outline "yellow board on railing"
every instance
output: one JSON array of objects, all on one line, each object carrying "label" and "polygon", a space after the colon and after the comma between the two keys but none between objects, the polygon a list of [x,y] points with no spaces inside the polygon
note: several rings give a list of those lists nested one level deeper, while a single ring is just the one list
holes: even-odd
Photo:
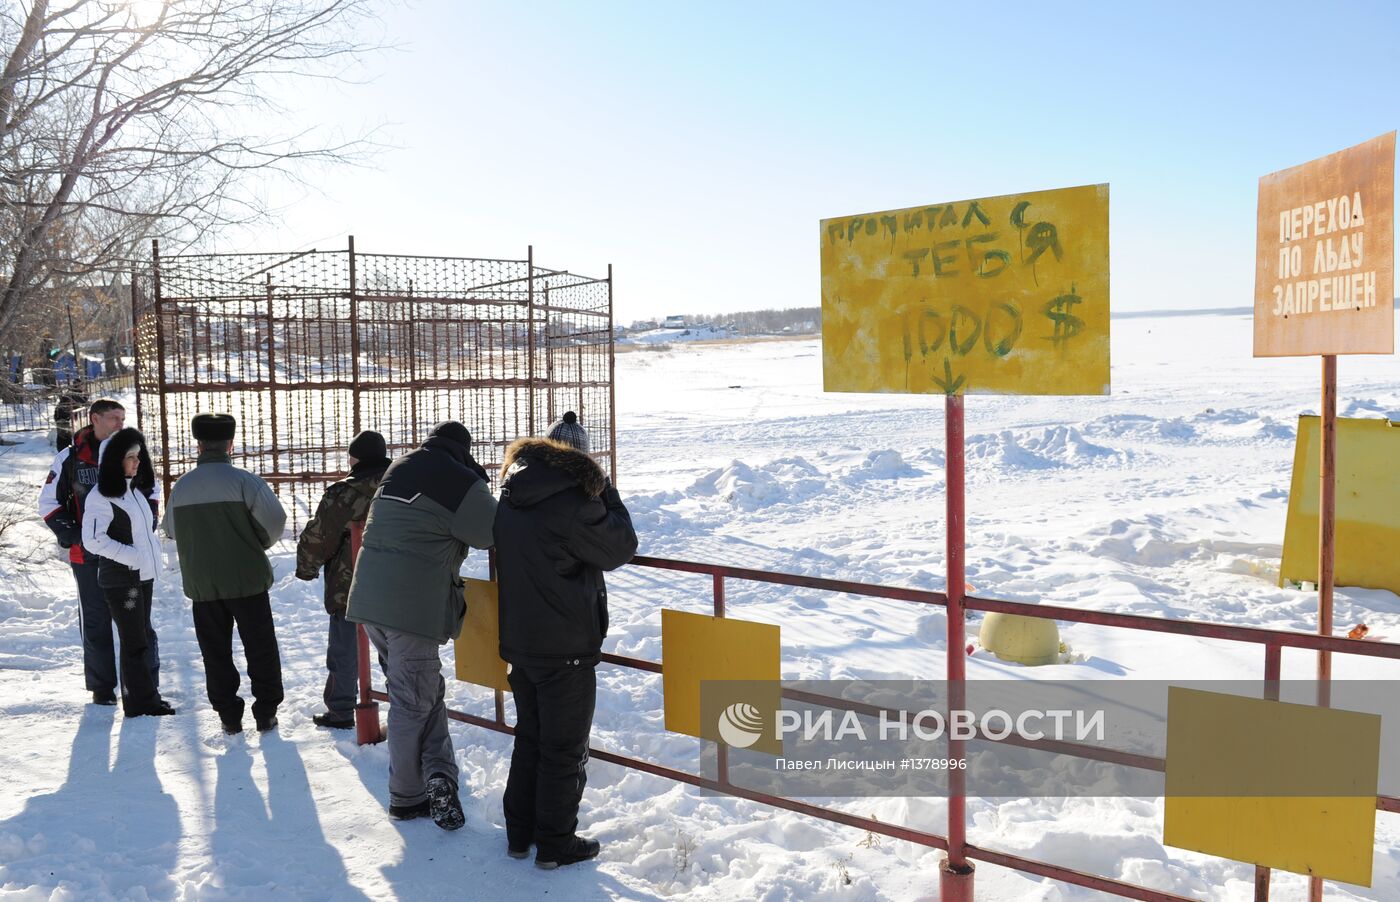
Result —
[{"label": "yellow board on railing", "polygon": [[1366,886],[1371,885],[1380,749],[1381,716],[1172,687],[1168,699],[1164,844],[1263,866]]},{"label": "yellow board on railing", "polygon": [[824,390],[828,391],[942,394],[995,393],[1050,395],[1100,395],[1109,393],[1109,190],[1103,184],[935,204],[820,221]]},{"label": "yellow board on railing", "polygon": [[[664,724],[666,730],[774,754],[782,754],[774,725],[781,702],[780,662],[780,630],[779,626],[671,610],[662,610]],[[702,712],[702,682],[726,681],[728,686],[714,688],[732,689],[739,694],[732,698],[719,698],[713,691],[706,696],[707,704]]]},{"label": "yellow board on railing", "polygon": [[497,690],[510,691],[507,675],[507,665],[499,656],[499,608],[498,585],[494,581],[467,579],[465,583],[466,617],[461,633],[455,642],[455,674],[457,679]]},{"label": "yellow board on railing", "polygon": [[[1335,584],[1400,592],[1400,480],[1395,479],[1395,462],[1400,459],[1400,425],[1383,419],[1337,418]],[[1303,416],[1299,421],[1279,582],[1287,580],[1317,582],[1318,574],[1319,417]]]}]

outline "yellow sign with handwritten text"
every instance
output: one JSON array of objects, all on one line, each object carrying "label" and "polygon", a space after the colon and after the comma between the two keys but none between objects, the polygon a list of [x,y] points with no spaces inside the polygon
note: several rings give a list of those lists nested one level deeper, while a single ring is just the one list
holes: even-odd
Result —
[{"label": "yellow sign with handwritten text", "polygon": [[1354,354],[1390,354],[1394,352],[1393,266],[1395,131],[1355,146],[1259,179],[1254,326],[1254,357]]},{"label": "yellow sign with handwritten text", "polygon": [[826,391],[946,394],[989,393],[1052,395],[1096,395],[1109,393],[1109,190],[1104,184],[937,204],[821,221],[821,253],[824,383]]}]

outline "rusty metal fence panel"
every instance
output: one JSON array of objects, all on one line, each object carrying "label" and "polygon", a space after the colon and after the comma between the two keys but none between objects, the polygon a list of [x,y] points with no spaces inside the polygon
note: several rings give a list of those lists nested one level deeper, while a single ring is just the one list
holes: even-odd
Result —
[{"label": "rusty metal fence panel", "polygon": [[346,250],[275,254],[162,255],[154,248],[146,292],[133,292],[138,404],[150,445],[161,460],[166,490],[198,457],[188,424],[195,412],[216,410],[231,413],[240,421],[233,462],[269,480],[287,506],[294,528],[311,515],[325,485],[345,473],[347,446],[358,430],[373,429],[384,434],[392,457],[417,447],[435,423],[456,418],[472,430],[474,454],[495,480],[506,446],[517,437],[542,433],[564,410],[575,409],[589,432],[593,451],[605,466],[614,467],[611,278],[584,277],[535,265],[532,251],[523,261],[357,253],[352,238]]}]

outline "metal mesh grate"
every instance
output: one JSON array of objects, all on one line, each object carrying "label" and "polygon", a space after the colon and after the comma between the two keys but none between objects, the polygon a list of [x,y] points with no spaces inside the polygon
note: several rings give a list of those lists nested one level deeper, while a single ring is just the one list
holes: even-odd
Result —
[{"label": "metal mesh grate", "polygon": [[615,467],[611,277],[590,278],[534,265],[532,251],[523,261],[355,253],[353,238],[347,251],[161,257],[156,246],[149,273],[140,275],[133,295],[138,407],[152,450],[161,457],[166,488],[195,462],[197,451],[187,425],[196,412],[216,410],[233,414],[240,421],[233,461],[269,480],[288,508],[294,528],[310,516],[325,485],[346,470],[346,446],[361,428],[383,433],[394,457],[417,446],[436,422],[461,420],[473,432],[473,452],[495,479],[506,446],[517,437],[540,433],[568,408],[576,411],[589,432],[593,452],[607,468]]}]

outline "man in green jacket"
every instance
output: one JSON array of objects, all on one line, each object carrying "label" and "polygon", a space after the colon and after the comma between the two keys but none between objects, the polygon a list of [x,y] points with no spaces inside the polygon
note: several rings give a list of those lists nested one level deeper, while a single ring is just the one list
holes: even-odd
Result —
[{"label": "man in green jacket", "polygon": [[182,476],[172,488],[164,523],[165,532],[176,540],[184,592],[192,600],[195,631],[205,665],[208,698],[228,735],[241,733],[244,701],[238,693],[240,677],[232,658],[232,634],[236,624],[242,642],[254,699],[253,712],[257,729],[262,733],[277,727],[276,711],[284,697],[279,653],[268,593],[274,577],[265,552],[282,536],[287,516],[275,494],[262,479],[231,464],[230,454],[237,420],[228,414],[208,413],[194,416],[191,429],[200,449],[196,467]]},{"label": "man in green jacket", "polygon": [[439,646],[459,635],[466,610],[460,571],[469,547],[484,549],[492,545],[496,502],[489,489],[487,475],[470,453],[471,435],[463,424],[451,420],[436,426],[421,447],[397,459],[386,471],[371,506],[350,592],[347,619],[362,624],[385,664],[390,704],[388,719],[390,818],[402,820],[429,815],[440,828],[454,831],[465,823],[458,795],[458,772],[447,724]]}]

